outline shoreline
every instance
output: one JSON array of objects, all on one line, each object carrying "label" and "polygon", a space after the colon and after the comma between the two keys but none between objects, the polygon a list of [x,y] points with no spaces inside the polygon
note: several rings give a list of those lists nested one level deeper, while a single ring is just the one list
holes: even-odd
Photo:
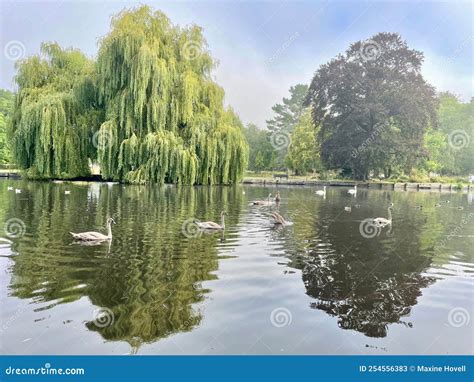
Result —
[{"label": "shoreline", "polygon": [[362,188],[381,189],[400,189],[421,190],[470,191],[473,187],[473,185],[467,184],[463,184],[460,189],[457,184],[451,183],[425,182],[393,182],[342,180],[321,180],[283,179],[285,180],[270,178],[251,178],[247,177],[243,179],[242,184],[254,185],[303,186],[317,186],[340,187],[352,187],[355,185]]},{"label": "shoreline", "polygon": [[[254,178],[245,176],[239,184],[243,185],[300,186],[354,187],[356,185],[361,188],[393,190],[424,190],[447,191],[471,191],[474,185],[468,183],[460,185],[453,183],[427,182],[393,182],[371,181],[339,180],[331,180],[291,179],[281,179],[266,177],[262,177]],[[100,175],[95,174],[88,177],[82,177],[71,179],[23,179],[18,171],[0,171],[0,179],[9,179],[22,180],[39,181],[60,183],[67,182],[73,183],[78,182],[116,183],[122,182],[111,182],[102,179]]]}]

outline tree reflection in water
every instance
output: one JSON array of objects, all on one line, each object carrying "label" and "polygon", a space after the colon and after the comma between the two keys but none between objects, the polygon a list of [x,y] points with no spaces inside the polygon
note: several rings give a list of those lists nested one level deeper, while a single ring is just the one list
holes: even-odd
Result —
[{"label": "tree reflection in water", "polygon": [[[212,273],[218,269],[218,244],[222,239],[220,234],[186,238],[182,231],[183,221],[193,217],[215,219],[223,208],[230,212],[229,225],[235,225],[242,207],[241,194],[232,188],[218,187],[201,188],[177,187],[108,186],[95,184],[78,187],[65,199],[64,192],[65,185],[29,183],[25,186],[24,199],[11,204],[9,215],[30,217],[25,223],[35,236],[16,242],[10,289],[13,296],[33,299],[38,306],[36,311],[47,310],[59,304],[72,302],[86,296],[95,307],[110,312],[109,323],[103,325],[94,320],[93,313],[85,324],[89,330],[98,332],[106,340],[127,341],[135,352],[142,343],[150,343],[174,333],[192,330],[201,322],[202,316],[197,306],[209,291],[202,287],[202,282],[217,278]],[[97,246],[73,244],[69,232],[102,228],[111,214],[118,222],[113,227],[113,240],[110,249],[107,242]]]},{"label": "tree reflection in water", "polygon": [[[367,203],[364,210],[356,209],[349,218],[341,214],[340,204],[321,204],[316,206],[305,215],[295,216],[295,236],[286,238],[291,256],[290,265],[302,270],[302,278],[308,295],[316,300],[309,305],[336,317],[339,328],[356,330],[370,337],[387,337],[388,325],[398,323],[411,327],[412,323],[402,319],[408,316],[418,297],[422,294],[421,290],[436,280],[422,274],[429,266],[432,260],[421,249],[423,238],[421,233],[426,220],[422,217],[415,214],[405,215],[403,220],[399,219],[396,211],[393,230],[388,236],[384,231],[380,236],[369,239],[362,237],[358,229],[360,222],[368,216],[377,216],[374,206],[378,202],[372,200],[371,204]],[[380,193],[381,205],[387,204],[385,195]],[[358,202],[365,203],[363,194]]]}]

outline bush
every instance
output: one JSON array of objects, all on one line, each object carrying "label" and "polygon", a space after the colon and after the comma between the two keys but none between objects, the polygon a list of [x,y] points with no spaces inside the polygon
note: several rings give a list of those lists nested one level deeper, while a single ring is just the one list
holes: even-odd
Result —
[{"label": "bush", "polygon": [[417,183],[430,182],[430,179],[426,171],[417,169],[413,169],[410,174],[409,179],[410,183],[411,182]]}]

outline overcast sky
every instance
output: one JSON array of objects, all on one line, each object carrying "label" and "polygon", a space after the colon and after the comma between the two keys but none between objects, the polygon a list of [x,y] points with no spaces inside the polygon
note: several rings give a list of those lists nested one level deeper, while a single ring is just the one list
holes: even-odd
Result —
[{"label": "overcast sky", "polygon": [[[288,87],[298,83],[308,83],[318,66],[346,49],[351,42],[367,38],[381,31],[400,33],[410,46],[425,53],[424,77],[439,90],[449,90],[467,101],[472,95],[472,59],[474,35],[472,27],[473,7],[471,2],[411,1],[289,1],[285,2],[273,1],[222,1],[164,2],[140,1],[166,13],[173,23],[183,25],[194,23],[203,27],[212,55],[220,62],[215,74],[216,81],[226,90],[226,103],[232,105],[245,123],[253,122],[263,127],[266,119],[272,117],[271,106],[288,94]],[[96,56],[98,39],[109,31],[110,16],[124,8],[136,6],[140,2],[98,1],[18,1],[10,2],[1,0],[1,37],[2,53],[0,87],[13,89],[14,63],[11,58],[23,53],[27,56],[37,53],[42,41],[56,41],[63,46],[78,48],[90,56]]]}]

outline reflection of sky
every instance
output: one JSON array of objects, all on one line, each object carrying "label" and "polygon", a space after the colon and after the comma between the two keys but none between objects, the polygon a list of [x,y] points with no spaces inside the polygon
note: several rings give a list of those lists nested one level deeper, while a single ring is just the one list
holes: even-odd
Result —
[{"label": "reflection of sky", "polygon": [[[182,25],[193,23],[203,26],[211,51],[220,64],[216,72],[216,78],[226,91],[226,101],[232,105],[246,123],[255,122],[262,126],[271,115],[271,106],[283,97],[290,86],[300,82],[308,83],[318,66],[346,49],[351,42],[367,38],[380,31],[399,32],[411,47],[423,51],[426,57],[423,72],[427,79],[440,90],[450,90],[468,100],[471,96],[472,41],[473,37],[471,26],[472,8],[470,2],[456,2],[364,1],[352,2],[334,1],[329,4],[321,1],[293,2],[146,2],[156,8],[163,10],[173,22]],[[110,15],[137,3],[131,2],[6,2],[2,2],[1,39],[2,50],[11,39],[21,41],[25,46],[27,55],[37,53],[41,42],[54,40],[65,46],[75,46],[90,55],[96,54],[98,38],[108,32]],[[2,59],[0,87],[11,88],[14,71],[12,62]]]}]

